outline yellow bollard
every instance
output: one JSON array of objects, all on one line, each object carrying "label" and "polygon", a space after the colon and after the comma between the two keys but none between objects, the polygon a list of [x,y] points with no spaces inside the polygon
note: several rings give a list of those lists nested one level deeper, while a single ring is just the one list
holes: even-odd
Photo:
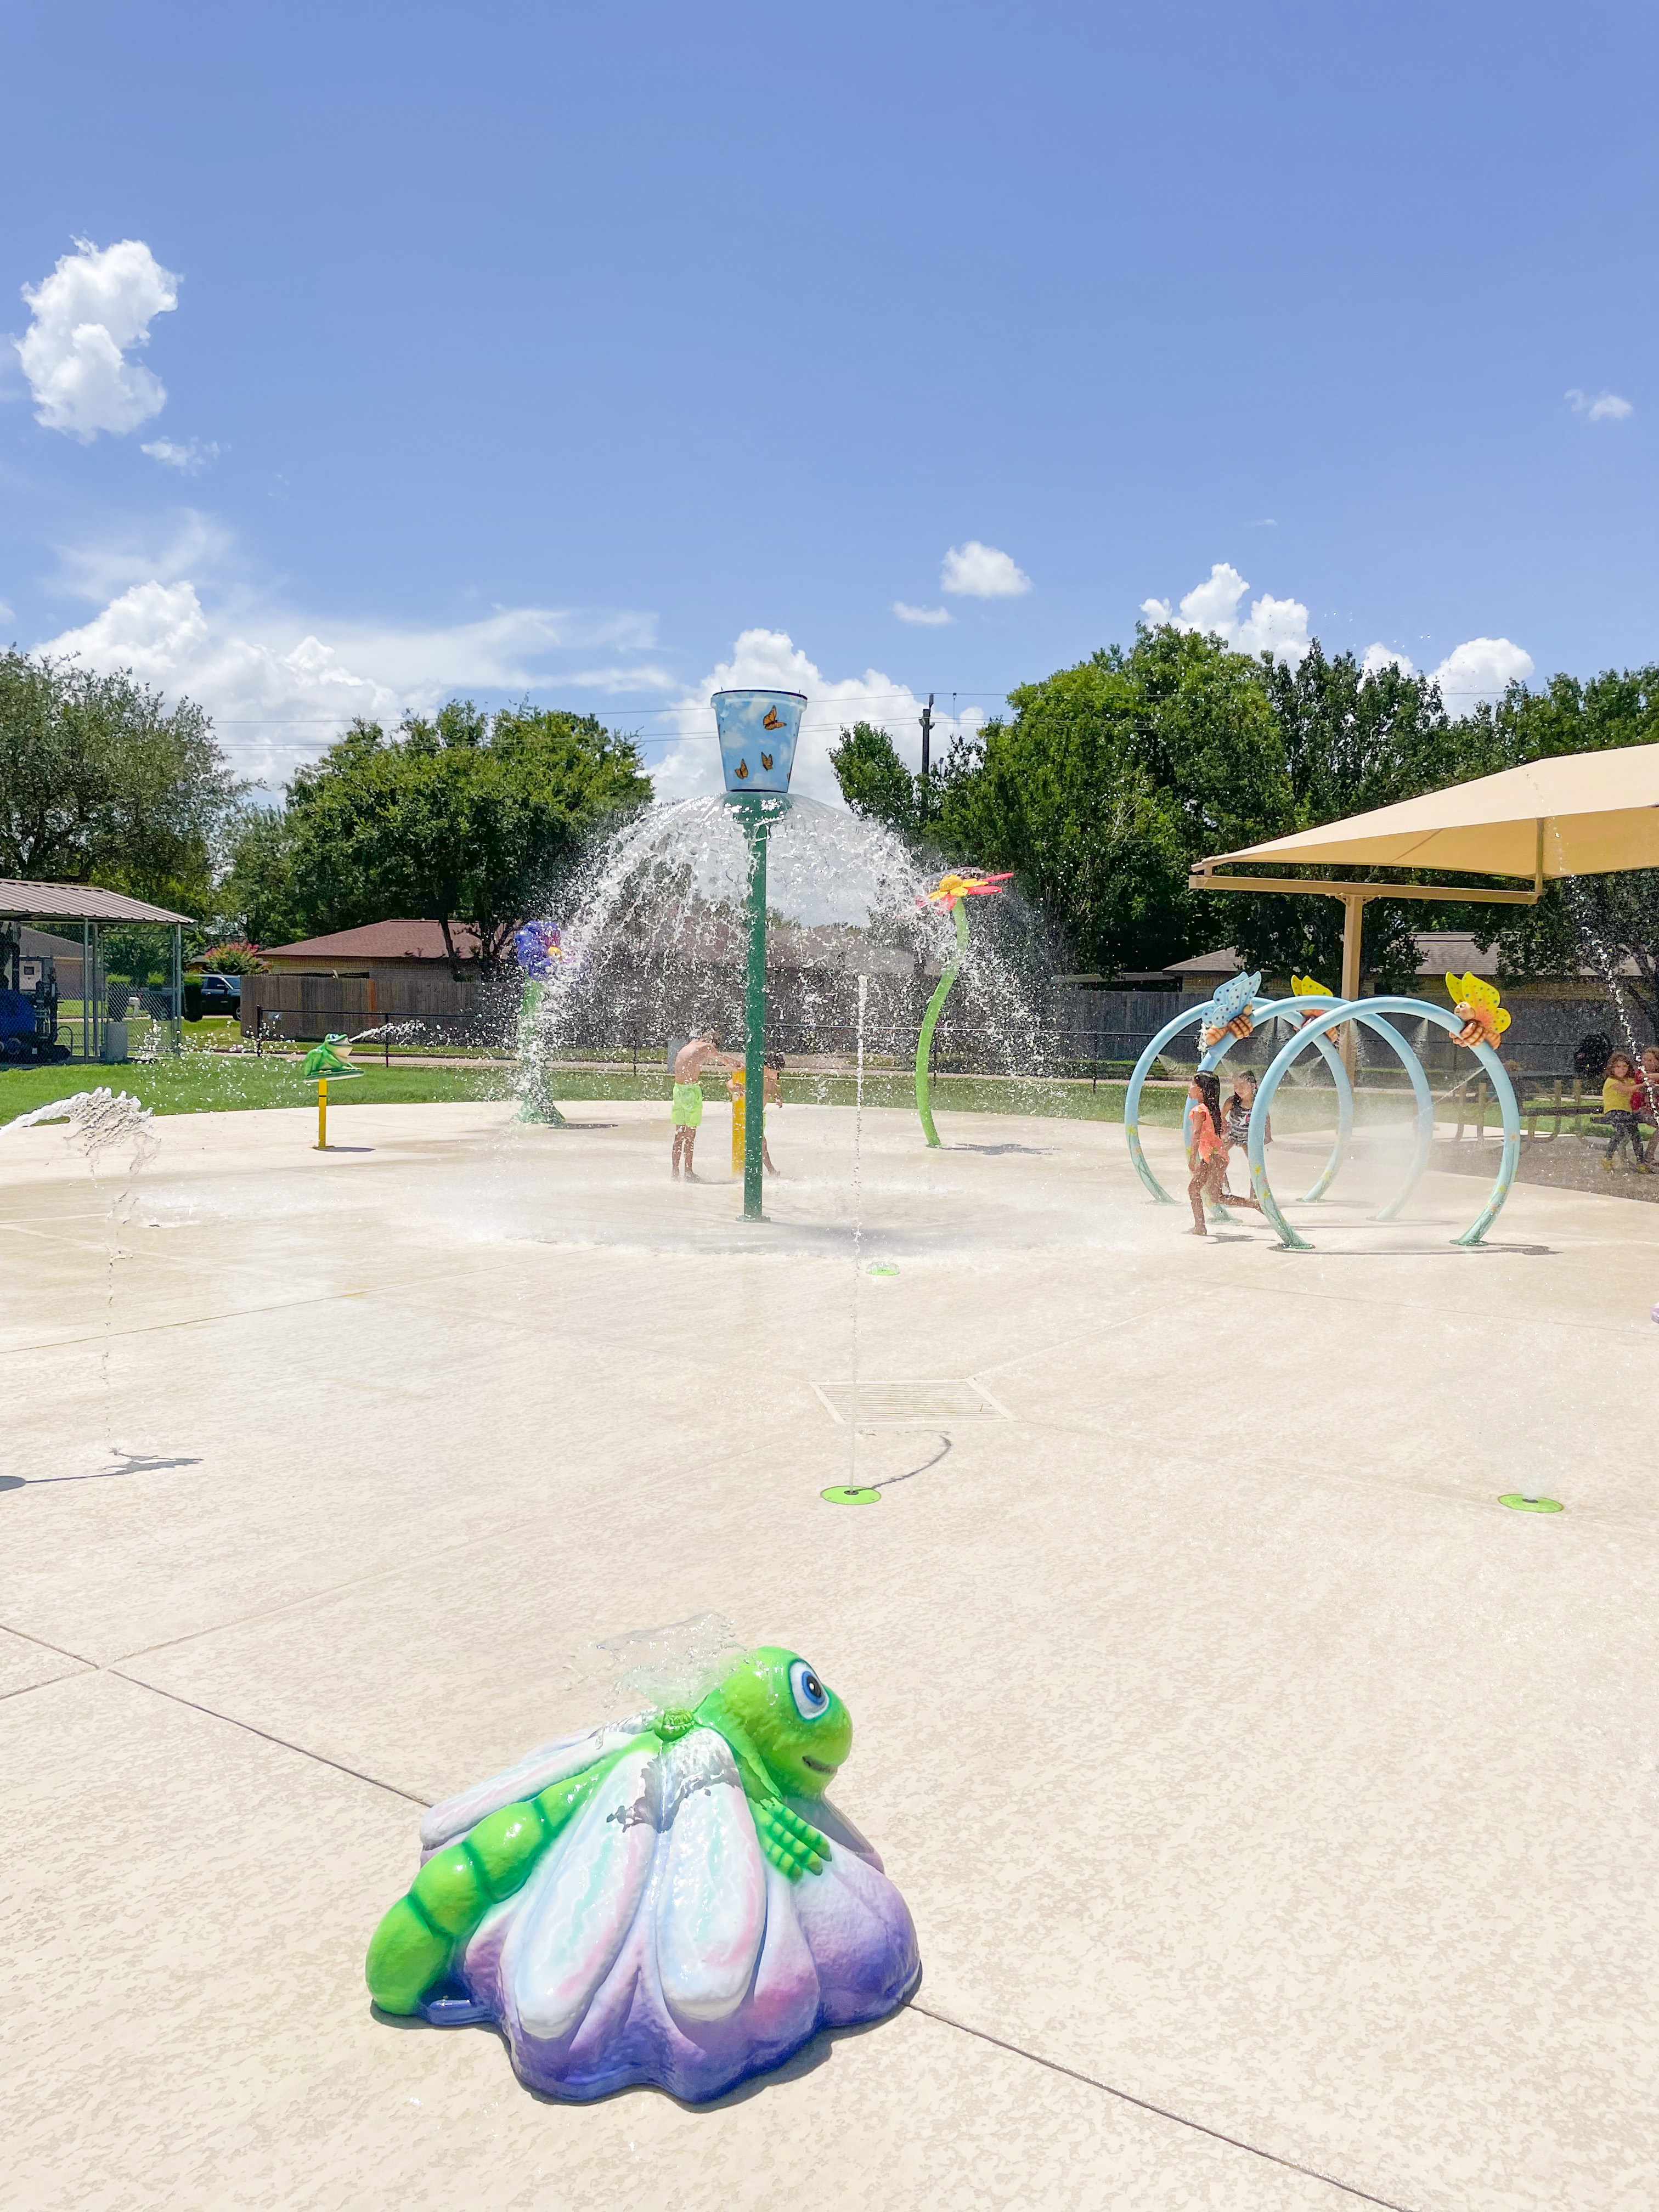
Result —
[{"label": "yellow bollard", "polygon": [[746,1076],[744,1069],[732,1070],[728,1079],[728,1085],[732,1101],[732,1164],[734,1174],[742,1175],[745,1159],[745,1097]]},{"label": "yellow bollard", "polygon": [[321,1150],[328,1149],[326,1139],[326,1095],[327,1086],[325,1079],[318,1079],[318,1137],[316,1148]]}]

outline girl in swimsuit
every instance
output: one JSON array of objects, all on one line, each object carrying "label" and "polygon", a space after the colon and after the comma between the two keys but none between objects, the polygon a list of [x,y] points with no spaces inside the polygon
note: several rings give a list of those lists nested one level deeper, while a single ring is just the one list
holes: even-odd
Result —
[{"label": "girl in swimsuit", "polygon": [[[1238,1072],[1234,1090],[1226,1102],[1224,1134],[1229,1149],[1244,1150],[1248,1144],[1249,1125],[1257,1091],[1257,1079],[1253,1070],[1245,1067]],[[1264,1143],[1272,1144],[1270,1120],[1264,1132]]]},{"label": "girl in swimsuit", "polygon": [[1226,1188],[1227,1139],[1223,1132],[1218,1081],[1213,1072],[1196,1073],[1189,1085],[1188,1097],[1191,1103],[1188,1194],[1194,1218],[1191,1235],[1207,1236],[1204,1211],[1206,1197],[1218,1204],[1241,1205],[1261,1210],[1254,1195],[1236,1196]]}]

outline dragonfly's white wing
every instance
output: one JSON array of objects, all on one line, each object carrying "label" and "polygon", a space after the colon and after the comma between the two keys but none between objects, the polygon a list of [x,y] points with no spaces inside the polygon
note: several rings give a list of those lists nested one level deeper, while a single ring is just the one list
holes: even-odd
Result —
[{"label": "dragonfly's white wing", "polygon": [[670,1822],[665,1865],[656,1899],[656,1958],[664,1997],[679,2018],[699,2021],[720,2021],[734,2011],[749,1990],[767,1921],[765,1869],[754,1825],[735,1764],[723,1740],[712,1730],[696,1729],[674,1747],[668,1762],[665,1811]]},{"label": "dragonfly's white wing", "polygon": [[467,1831],[500,1807],[534,1796],[539,1791],[580,1771],[635,1738],[647,1716],[641,1716],[569,1735],[538,1748],[511,1766],[429,1809],[421,1820],[421,1845],[428,1852]]},{"label": "dragonfly's white wing", "polygon": [[501,1978],[514,2011],[526,2034],[551,2041],[560,2039],[579,2021],[617,1957],[644,1894],[658,1839],[660,1756],[653,1747],[644,1747],[618,1760],[565,1831],[557,1837],[535,1871],[501,1954]]}]

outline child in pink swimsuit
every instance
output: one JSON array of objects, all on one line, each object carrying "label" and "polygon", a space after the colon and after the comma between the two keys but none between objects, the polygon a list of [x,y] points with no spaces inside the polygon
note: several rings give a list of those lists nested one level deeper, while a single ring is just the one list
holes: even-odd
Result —
[{"label": "child in pink swimsuit", "polygon": [[1261,1210],[1254,1195],[1236,1196],[1226,1188],[1227,1141],[1222,1127],[1218,1080],[1213,1073],[1196,1073],[1189,1085],[1188,1096],[1191,1104],[1188,1159],[1191,1174],[1188,1190],[1194,1217],[1193,1235],[1207,1236],[1203,1206],[1206,1197],[1218,1204],[1241,1205]]}]

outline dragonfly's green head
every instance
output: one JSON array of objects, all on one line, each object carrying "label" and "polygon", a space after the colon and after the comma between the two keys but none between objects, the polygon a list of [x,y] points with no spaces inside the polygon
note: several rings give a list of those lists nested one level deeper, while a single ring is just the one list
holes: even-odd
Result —
[{"label": "dragonfly's green head", "polygon": [[762,1647],[745,1655],[705,1702],[699,1712],[717,1725],[722,1714],[735,1723],[763,1759],[783,1795],[810,1797],[821,1796],[849,1753],[852,1739],[852,1719],[842,1700],[799,1655],[778,1647]]}]

